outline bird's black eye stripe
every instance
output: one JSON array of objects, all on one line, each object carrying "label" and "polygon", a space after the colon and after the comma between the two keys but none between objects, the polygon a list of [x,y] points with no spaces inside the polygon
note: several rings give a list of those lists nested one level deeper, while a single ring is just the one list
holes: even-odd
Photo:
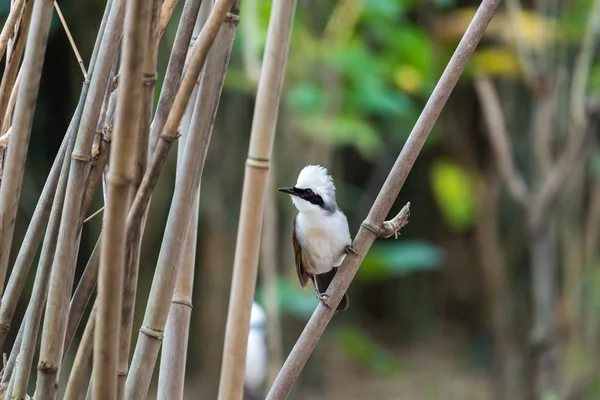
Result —
[{"label": "bird's black eye stripe", "polygon": [[303,198],[313,204],[323,207],[324,203],[323,198],[319,195],[315,193],[310,189],[305,189],[302,194],[302,198]]}]

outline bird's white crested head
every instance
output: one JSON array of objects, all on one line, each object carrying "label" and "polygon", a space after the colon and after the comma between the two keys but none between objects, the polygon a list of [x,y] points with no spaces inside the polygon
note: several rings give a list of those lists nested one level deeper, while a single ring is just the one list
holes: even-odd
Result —
[{"label": "bird's white crested head", "polygon": [[318,165],[308,165],[301,170],[296,183],[295,188],[301,191],[306,191],[300,195],[292,195],[292,201],[296,207],[300,212],[323,211],[332,212],[336,210],[335,191],[335,187],[333,179],[329,174],[325,167]]}]

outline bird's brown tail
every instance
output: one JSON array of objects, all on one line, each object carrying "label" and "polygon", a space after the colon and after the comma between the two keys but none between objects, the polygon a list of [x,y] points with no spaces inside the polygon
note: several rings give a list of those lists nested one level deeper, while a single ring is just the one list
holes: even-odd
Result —
[{"label": "bird's brown tail", "polygon": [[[329,285],[333,279],[337,271],[337,268],[334,268],[327,273],[315,275],[316,285],[320,293],[325,293],[327,290]],[[344,295],[339,304],[336,311],[342,311],[346,310],[349,306],[349,298],[346,292]]]}]

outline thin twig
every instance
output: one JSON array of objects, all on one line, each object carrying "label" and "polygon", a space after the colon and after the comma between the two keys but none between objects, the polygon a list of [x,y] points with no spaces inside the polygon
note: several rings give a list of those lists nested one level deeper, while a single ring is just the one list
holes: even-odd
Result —
[{"label": "thin twig", "polygon": [[86,218],[83,222],[85,223],[89,221],[95,217],[96,216],[100,214],[106,207],[106,205],[104,205],[98,210]]},{"label": "thin twig", "polygon": [[[0,133],[1,134],[8,131],[10,124],[13,111],[16,103],[16,99],[20,83],[21,74],[22,68],[21,68],[18,73],[14,83],[5,114],[4,119]],[[4,137],[3,135],[0,139],[0,147],[2,147],[2,140]],[[8,136],[6,138],[8,141]]]},{"label": "thin twig", "polygon": [[89,78],[85,67],[84,62],[79,52],[71,33],[69,28],[59,6],[55,0],[54,1],[54,7],[61,22],[75,55],[83,75],[85,80]]},{"label": "thin twig", "polygon": [[486,124],[486,133],[488,134],[498,169],[511,195],[517,203],[526,208],[529,202],[529,191],[523,178],[518,171],[514,163],[511,143],[507,132],[506,123],[498,95],[493,84],[489,78],[485,76],[480,75],[475,78],[475,88],[481,103]]},{"label": "thin twig", "polygon": [[[389,212],[430,132],[472,54],[484,33],[495,12],[500,0],[483,0],[428,101],[373,205],[366,219],[366,225],[373,227],[380,226]],[[327,291],[330,302],[330,307],[319,304],[290,354],[266,398],[272,400],[286,398],[310,355],[324,331],[343,295],[347,290],[363,259],[371,245],[376,238],[376,234],[362,225],[353,244],[359,255],[348,255],[340,267]]]}]

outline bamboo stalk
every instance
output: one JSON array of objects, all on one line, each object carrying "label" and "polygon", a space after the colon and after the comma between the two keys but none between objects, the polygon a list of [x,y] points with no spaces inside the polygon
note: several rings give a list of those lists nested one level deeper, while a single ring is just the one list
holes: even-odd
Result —
[{"label": "bamboo stalk", "polygon": [[10,12],[7,18],[0,34],[0,59],[4,56],[9,40],[11,36],[14,31],[15,26],[22,14],[23,8],[26,0],[16,0],[11,6]]},{"label": "bamboo stalk", "polygon": [[174,10],[178,4],[179,0],[165,0],[162,4],[159,15],[160,15],[160,19],[158,27],[158,39],[160,39],[163,35],[167,25],[170,20]]},{"label": "bamboo stalk", "polygon": [[[29,44],[23,62],[23,83],[19,89],[11,136],[10,150],[6,153],[3,178],[0,188],[0,298],[3,293],[20,195],[35,106],[30,106],[36,102],[46,45],[45,27],[34,24],[28,36],[28,32],[34,8],[33,3],[27,3],[24,9],[20,32],[11,57],[7,59],[8,63],[0,85],[0,120],[4,121],[5,114],[11,92],[19,67],[20,60],[24,50],[26,38]],[[42,23],[40,11],[35,13],[34,23]]]},{"label": "bamboo stalk", "polygon": [[157,145],[159,136],[164,127],[177,94],[181,77],[193,32],[200,8],[202,0],[186,0],[184,4],[180,21],[173,45],[158,103],[156,112],[151,127],[149,147],[149,156],[152,156]]},{"label": "bamboo stalk", "polygon": [[173,296],[166,324],[164,344],[161,357],[157,400],[180,400],[184,398],[184,388],[189,330],[192,307],[193,286],[195,271],[198,219],[199,193],[195,196],[191,219],[185,239],[184,253],[181,259]]},{"label": "bamboo stalk", "polygon": [[249,149],[245,172],[232,279],[218,398],[220,400],[243,399],[245,361],[250,321],[250,316],[256,282],[265,196],[279,104],[283,84],[296,1],[275,0],[271,11],[264,57],[258,88]]},{"label": "bamboo stalk", "polygon": [[[194,199],[195,204],[193,210],[189,228],[184,239],[186,241],[183,254],[177,275],[177,279],[165,330],[165,339],[160,361],[157,399],[183,399],[187,349],[188,345],[189,325],[191,314],[193,285],[195,266],[197,235],[199,192]],[[183,154],[188,138],[193,132],[190,128],[194,110],[198,99],[198,82],[192,94],[193,102],[189,101],[180,128],[183,133],[178,149],[177,175],[183,174],[182,166]],[[194,36],[199,33],[208,16],[212,3],[204,2],[200,8],[199,14],[194,27]]]},{"label": "bamboo stalk", "polygon": [[[16,99],[18,92],[19,85],[21,76],[21,69],[20,69],[15,80],[10,97],[8,103],[6,111],[2,125],[0,135],[4,135],[5,132],[7,132],[10,126],[12,114],[16,103]],[[8,138],[7,136],[6,142]],[[3,146],[6,147],[6,145]]]},{"label": "bamboo stalk", "polygon": [[[49,221],[41,251],[40,259],[36,273],[32,294],[27,310],[24,324],[24,331],[19,353],[19,361],[16,367],[16,372],[11,378],[11,383],[7,392],[7,398],[21,399],[25,396],[38,335],[48,289],[50,270],[56,249],[58,234],[65,196],[70,164],[70,160],[65,157],[51,212]],[[75,134],[70,134],[69,143],[67,153],[71,153],[74,147]]]},{"label": "bamboo stalk", "polygon": [[[228,14],[217,36],[216,45],[212,48],[202,77],[201,90],[202,101],[197,100],[190,131],[198,133],[189,137],[182,162],[182,170],[186,172],[176,180],[174,197],[167,222],[166,231],[161,248],[144,320],[138,339],[131,366],[131,370],[126,383],[126,399],[137,399],[146,397],[150,381],[160,346],[173,294],[177,270],[182,256],[182,244],[184,236],[188,229],[193,204],[189,201],[198,190],[202,170],[212,130],[232,46],[238,19],[235,15]],[[202,32],[206,31],[214,21],[213,17],[224,7],[228,8],[228,1],[221,1],[214,4],[213,9]]]},{"label": "bamboo stalk", "polygon": [[95,399],[111,399],[117,397],[117,371],[119,355],[119,337],[121,321],[125,259],[125,243],[126,221],[130,200],[136,157],[138,133],[141,127],[140,121],[142,105],[138,100],[143,94],[143,82],[139,82],[143,71],[143,62],[149,41],[152,6],[151,2],[140,0],[127,2],[122,64],[120,74],[121,100],[117,103],[115,129],[107,178],[108,186],[107,190],[108,196],[103,226],[104,236],[102,241],[98,282],[98,308],[94,339],[94,349],[92,381],[92,394]]},{"label": "bamboo stalk", "polygon": [[[138,277],[139,266],[143,233],[148,211],[147,206],[144,215],[140,223],[136,228],[131,241],[126,243],[124,282],[123,298],[119,344],[118,367],[117,399],[122,400],[124,396],[125,383],[128,371],[129,359]],[[147,50],[143,63],[144,77],[145,81],[141,101],[142,105],[137,154],[133,184],[133,193],[138,190],[143,176],[147,168],[148,160],[148,145],[155,85],[157,76],[156,67],[158,55],[159,33],[159,24],[161,9],[161,1],[153,0],[149,33],[147,40]]]},{"label": "bamboo stalk", "polygon": [[88,388],[88,384],[90,360],[92,358],[95,326],[97,307],[95,302],[85,327],[74,361],[68,380],[64,396],[64,400],[76,400],[80,399],[84,392]]},{"label": "bamboo stalk", "polygon": [[12,49],[6,60],[6,67],[3,73],[2,81],[0,87],[0,119],[4,120],[7,113],[9,102],[16,79],[18,73],[21,65],[21,59],[23,55],[30,25],[33,8],[33,3],[31,2],[25,4],[21,21],[16,36],[12,45]]},{"label": "bamboo stalk", "polygon": [[377,236],[375,232],[381,227],[386,216],[389,212],[430,132],[472,54],[484,33],[495,12],[500,0],[483,0],[432,93],[375,201],[366,219],[363,223],[353,243],[358,255],[350,255],[346,257],[329,287],[327,293],[330,297],[329,307],[319,304],[284,364],[267,397],[268,400],[285,399],[288,395],[307,360],[332,317],[343,295],[347,290],[365,255]]},{"label": "bamboo stalk", "polygon": [[67,212],[63,212],[57,250],[52,269],[46,310],[47,318],[45,318],[42,336],[36,393],[42,399],[54,398],[56,391],[56,378],[61,364],[68,314],[68,303],[73,282],[80,230],[80,215],[86,180],[90,169],[90,151],[111,69],[115,58],[122,30],[124,0],[115,0],[110,8],[104,33],[99,47],[96,65],[91,73],[92,77],[72,157],[66,196],[64,207]]}]

